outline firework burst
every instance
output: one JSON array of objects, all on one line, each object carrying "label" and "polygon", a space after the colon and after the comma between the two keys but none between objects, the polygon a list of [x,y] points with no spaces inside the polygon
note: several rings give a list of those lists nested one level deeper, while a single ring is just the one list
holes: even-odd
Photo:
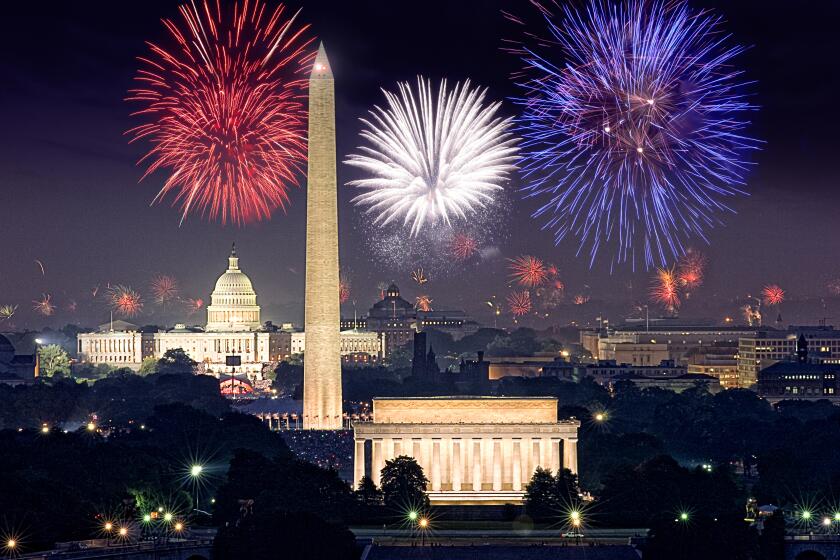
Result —
[{"label": "firework burst", "polygon": [[656,272],[650,290],[650,296],[653,301],[664,306],[669,313],[675,313],[681,303],[679,295],[679,281],[675,269],[658,268]]},{"label": "firework burst", "polygon": [[433,300],[427,295],[420,295],[415,298],[415,307],[418,311],[427,312],[432,311],[432,304]]},{"label": "firework burst", "polygon": [[78,310],[78,305],[76,301],[74,300],[70,300],[64,305],[64,309],[68,312],[70,313],[74,313]]},{"label": "firework burst", "polygon": [[197,313],[203,309],[204,305],[203,299],[199,298],[187,298],[182,300],[185,305],[187,309],[188,314],[191,316]]},{"label": "firework burst", "polygon": [[11,320],[16,313],[18,305],[11,305],[8,304],[0,306],[0,322],[5,321]]},{"label": "firework burst", "polygon": [[[585,13],[566,6],[562,22],[535,0],[548,27],[548,36],[540,37],[529,30],[524,41],[508,49],[522,60],[525,68],[513,76],[523,95],[513,100],[524,108],[520,120],[527,196],[541,199],[541,206],[533,213],[553,231],[556,244],[571,236],[578,239],[580,252],[588,250],[591,265],[600,252],[609,252],[612,263],[643,263],[646,269],[681,256],[690,238],[706,239],[706,230],[720,223],[719,213],[731,210],[727,201],[744,193],[748,154],[760,144],[746,135],[748,113],[755,109],[743,95],[748,84],[733,63],[745,48],[727,45],[719,16],[691,11],[684,0],[621,0],[617,3],[593,1]],[[516,24],[525,24],[521,18],[510,17]]]},{"label": "firework burst", "polygon": [[471,87],[469,81],[448,90],[445,79],[441,82],[435,102],[432,84],[419,76],[415,92],[408,83],[398,83],[399,93],[385,92],[388,108],[373,107],[369,119],[361,119],[365,127],[360,136],[371,145],[360,148],[361,154],[350,155],[345,162],[368,173],[369,177],[348,183],[367,191],[353,198],[356,205],[366,207],[366,212],[375,214],[374,223],[384,225],[402,219],[403,226],[410,226],[411,235],[416,236],[423,228],[440,222],[448,226],[453,219],[463,220],[494,200],[494,196],[506,181],[516,159],[513,136],[508,132],[512,120],[496,117],[501,102],[485,105],[486,90]]},{"label": "firework burst", "polygon": [[590,298],[588,295],[583,294],[579,294],[574,297],[573,302],[576,305],[583,305],[589,302]]},{"label": "firework burst", "polygon": [[166,305],[178,299],[179,291],[177,280],[171,276],[167,275],[157,275],[152,279],[150,287],[155,302],[159,305]]},{"label": "firework burst", "polygon": [[52,303],[50,294],[42,294],[42,298],[39,300],[33,300],[33,310],[40,314],[44,316],[51,316],[55,311],[55,305]]},{"label": "firework burst", "polygon": [[424,272],[423,268],[419,268],[411,272],[413,273],[411,275],[412,280],[418,284],[418,285],[422,285],[428,282],[428,279]]},{"label": "firework burst", "polygon": [[277,207],[285,209],[289,201],[288,187],[295,184],[306,155],[306,81],[303,74],[312,61],[311,38],[305,38],[308,25],[297,25],[298,12],[287,15],[284,4],[271,11],[261,0],[221,6],[218,2],[191,3],[180,6],[181,24],[169,19],[163,20],[170,36],[171,47],[149,43],[151,56],[140,58],[141,66],[135,78],[139,85],[129,92],[128,100],[143,105],[135,114],[150,121],[128,131],[133,141],[145,139],[153,146],[140,163],[148,163],[143,178],[163,168],[172,171],[154,201],[171,194],[182,210],[182,221],[194,210],[211,219],[239,225],[268,218]]},{"label": "firework burst", "polygon": [[694,290],[702,284],[706,263],[706,257],[700,252],[695,249],[688,249],[684,255],[679,259],[677,267],[677,278],[681,287],[686,290]]},{"label": "firework burst", "polygon": [[143,310],[143,301],[141,296],[138,292],[127,286],[117,285],[108,288],[108,301],[112,311],[121,316],[130,318],[138,315]]},{"label": "firework burst", "polygon": [[762,301],[764,304],[769,306],[781,304],[785,299],[785,290],[775,284],[765,285],[762,291]]},{"label": "firework burst", "polygon": [[544,263],[541,259],[528,255],[524,255],[509,260],[510,277],[524,287],[534,287],[542,285],[548,278],[548,272]]},{"label": "firework burst", "polygon": [[532,303],[529,291],[524,290],[522,291],[515,291],[509,294],[507,298],[508,310],[516,317],[522,316],[531,312],[532,308]]},{"label": "firework burst", "polygon": [[462,261],[469,259],[478,250],[478,244],[474,237],[463,233],[459,233],[452,236],[450,247],[452,254],[457,260]]},{"label": "firework burst", "polygon": [[339,302],[343,303],[347,302],[350,298],[351,292],[351,283],[349,277],[345,274],[341,272],[339,279]]}]

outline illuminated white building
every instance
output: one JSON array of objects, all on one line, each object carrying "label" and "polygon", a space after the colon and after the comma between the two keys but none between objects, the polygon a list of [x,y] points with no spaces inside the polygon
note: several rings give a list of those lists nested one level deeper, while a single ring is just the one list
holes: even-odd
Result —
[{"label": "illuminated white building", "polygon": [[[207,323],[204,329],[177,324],[174,328],[155,332],[141,332],[137,326],[123,321],[116,321],[100,326],[99,332],[78,334],[77,348],[80,361],[139,369],[144,358],[152,357],[159,360],[168,350],[182,349],[209,373],[230,373],[230,368],[225,366],[226,356],[240,356],[242,365],[237,368],[237,373],[247,373],[253,378],[260,378],[264,365],[278,362],[305,351],[305,332],[290,332],[290,324],[281,330],[266,330],[262,326],[257,296],[250,279],[239,267],[239,260],[234,247],[228,259],[228,269],[217,279],[207,311]],[[384,335],[350,328],[340,333],[341,356],[366,355],[377,361],[383,357]]]}]

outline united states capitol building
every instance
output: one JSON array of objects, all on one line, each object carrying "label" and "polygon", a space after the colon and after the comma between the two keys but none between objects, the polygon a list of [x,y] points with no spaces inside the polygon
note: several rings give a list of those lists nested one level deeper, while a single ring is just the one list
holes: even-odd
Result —
[{"label": "united states capitol building", "polygon": [[[79,361],[139,369],[144,359],[150,357],[158,359],[171,349],[182,349],[208,373],[218,374],[231,372],[231,368],[225,365],[227,356],[240,356],[241,364],[235,371],[256,379],[261,378],[264,366],[289,358],[291,354],[305,352],[305,334],[262,324],[256,293],[250,279],[239,267],[239,260],[234,246],[228,259],[228,269],[217,279],[207,311],[207,322],[204,328],[177,324],[174,328],[152,332],[143,332],[135,325],[120,320],[101,325],[98,332],[78,334],[77,347]],[[375,360],[383,358],[384,338],[377,333],[353,329],[341,332],[341,354],[346,357],[368,356]]]}]

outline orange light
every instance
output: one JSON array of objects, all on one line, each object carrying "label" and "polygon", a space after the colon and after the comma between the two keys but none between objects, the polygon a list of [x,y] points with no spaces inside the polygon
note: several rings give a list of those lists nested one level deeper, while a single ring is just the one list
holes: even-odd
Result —
[{"label": "orange light", "polygon": [[122,526],[119,530],[119,535],[122,536],[126,536],[128,532],[127,528],[123,527]]},{"label": "orange light", "polygon": [[105,531],[111,531],[113,527],[112,523],[110,522],[106,522],[104,526]]},{"label": "orange light", "polygon": [[184,523],[178,522],[176,524],[175,522],[174,529],[177,533],[178,532],[182,531],[184,527],[183,524]]},{"label": "orange light", "polygon": [[427,518],[421,518],[419,522],[419,526],[424,529],[428,527],[429,522]]}]

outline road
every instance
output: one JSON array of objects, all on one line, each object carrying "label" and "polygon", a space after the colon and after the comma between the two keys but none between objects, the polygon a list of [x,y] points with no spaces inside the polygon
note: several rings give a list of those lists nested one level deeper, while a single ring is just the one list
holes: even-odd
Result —
[{"label": "road", "polygon": [[358,527],[351,529],[358,539],[372,539],[379,545],[412,545],[421,541],[451,546],[466,546],[487,544],[506,545],[555,544],[590,544],[595,543],[608,545],[627,544],[632,537],[642,537],[647,533],[647,529],[599,529],[583,530],[584,535],[581,539],[563,537],[560,530],[537,529],[527,530],[503,529],[429,529],[423,534],[419,531],[409,529]]}]

